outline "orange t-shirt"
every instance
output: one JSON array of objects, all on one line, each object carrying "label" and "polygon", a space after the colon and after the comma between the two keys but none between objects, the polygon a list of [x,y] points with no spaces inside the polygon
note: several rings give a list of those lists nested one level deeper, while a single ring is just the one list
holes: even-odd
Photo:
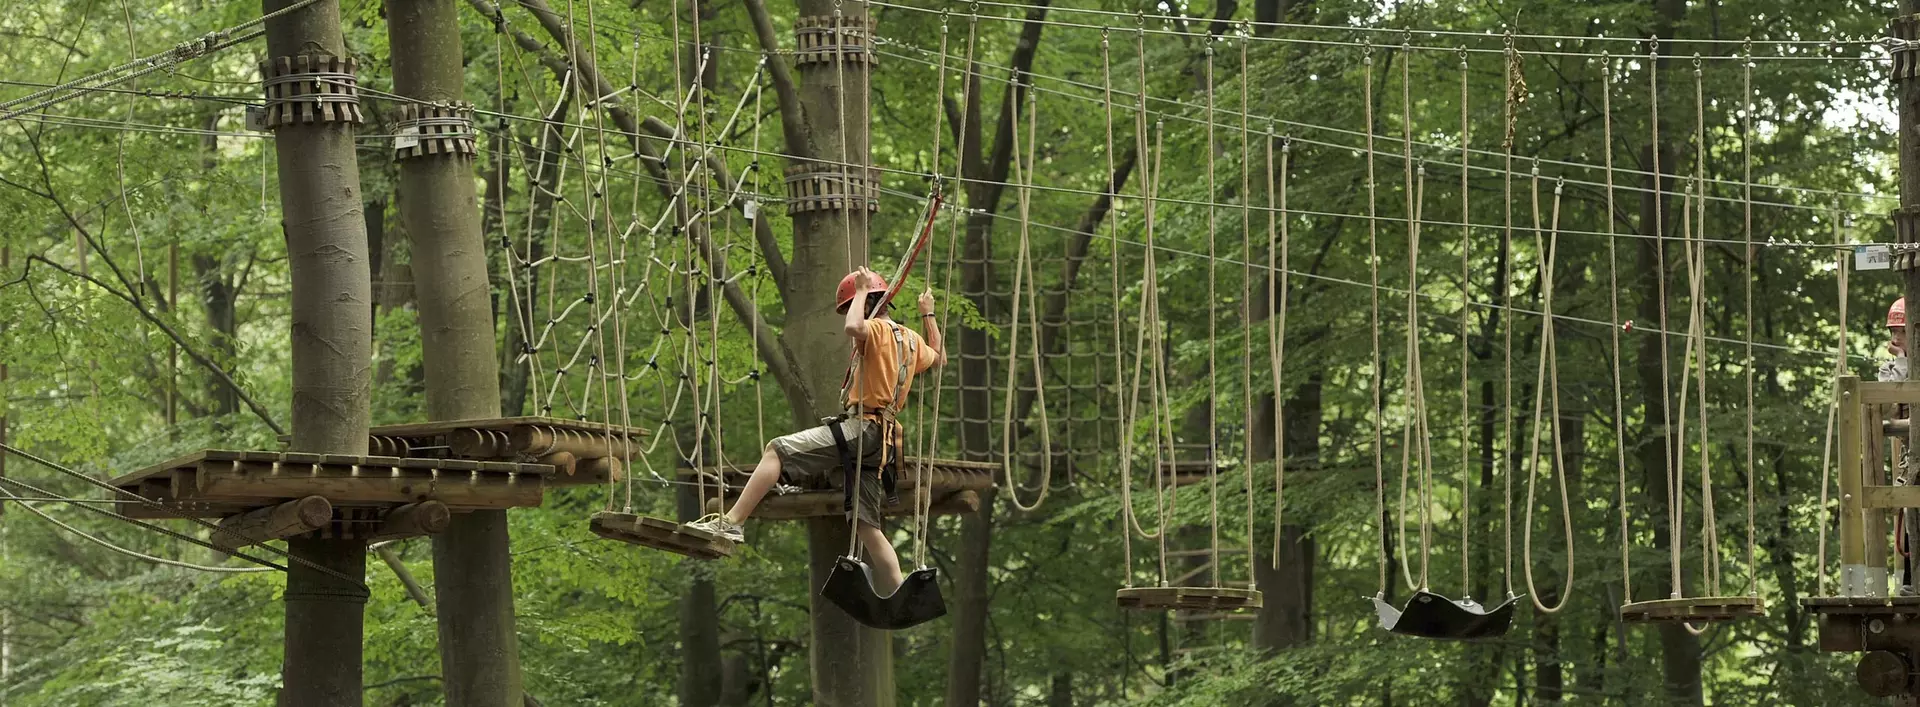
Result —
[{"label": "orange t-shirt", "polygon": [[[886,319],[867,319],[865,323],[867,335],[864,341],[856,341],[857,352],[860,357],[859,370],[849,392],[848,405],[859,405],[862,412],[893,407],[904,408],[907,395],[917,374],[931,368],[937,360],[937,355],[917,332]],[[902,353],[912,356],[913,360],[905,369],[906,381],[900,381]],[[896,342],[895,333],[896,328],[901,336]],[[900,398],[895,400],[896,387]]]}]

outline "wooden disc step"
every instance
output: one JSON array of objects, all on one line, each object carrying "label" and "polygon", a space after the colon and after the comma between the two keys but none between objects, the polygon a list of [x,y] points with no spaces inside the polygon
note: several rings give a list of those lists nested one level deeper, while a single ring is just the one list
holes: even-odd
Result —
[{"label": "wooden disc step", "polygon": [[1200,611],[1230,611],[1262,608],[1263,602],[1261,591],[1246,588],[1177,586],[1173,587],[1132,587],[1116,591],[1116,600],[1121,608],[1148,611],[1171,610]]},{"label": "wooden disc step", "polygon": [[1757,597],[1725,596],[1670,599],[1636,602],[1622,606],[1620,610],[1621,621],[1631,623],[1713,623],[1766,616],[1763,600]]},{"label": "wooden disc step", "polygon": [[589,530],[603,538],[666,551],[698,559],[712,560],[730,556],[737,545],[732,541],[707,532],[662,519],[625,513],[603,511],[594,513],[589,519]]}]

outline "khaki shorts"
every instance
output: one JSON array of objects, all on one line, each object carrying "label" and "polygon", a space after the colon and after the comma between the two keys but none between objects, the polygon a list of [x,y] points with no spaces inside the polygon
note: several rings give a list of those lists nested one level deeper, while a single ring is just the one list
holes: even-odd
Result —
[{"label": "khaki shorts", "polygon": [[[829,489],[833,481],[842,477],[845,472],[831,430],[822,425],[777,438],[768,444],[781,460],[781,479],[784,483],[812,490]],[[883,430],[879,424],[865,419],[854,419],[838,423],[849,447],[849,454],[860,455],[862,471],[860,475],[858,503],[856,507],[861,522],[884,529],[881,512],[886,497],[877,470],[884,458]]]}]

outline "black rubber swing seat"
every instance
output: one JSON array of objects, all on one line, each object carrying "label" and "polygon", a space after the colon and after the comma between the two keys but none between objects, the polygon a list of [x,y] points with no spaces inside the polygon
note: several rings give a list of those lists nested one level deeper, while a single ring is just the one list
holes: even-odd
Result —
[{"label": "black rubber swing seat", "polygon": [[1419,591],[1409,599],[1404,609],[1399,609],[1377,597],[1372,599],[1383,629],[1399,635],[1445,640],[1478,640],[1503,636],[1508,632],[1519,597],[1512,597],[1489,609],[1472,600],[1455,601],[1429,591]]},{"label": "black rubber swing seat", "polygon": [[1173,586],[1169,587],[1128,587],[1116,591],[1116,601],[1122,609],[1153,610],[1227,611],[1262,608],[1263,603],[1262,593],[1258,590],[1228,587]]},{"label": "black rubber swing seat", "polygon": [[865,563],[853,557],[840,556],[819,593],[859,623],[872,628],[886,630],[902,630],[946,616],[947,610],[938,582],[937,568],[923,568],[908,574],[891,595],[881,596],[873,588],[871,570]]},{"label": "black rubber swing seat", "polygon": [[1620,618],[1624,623],[1711,623],[1765,617],[1766,613],[1763,600],[1758,597],[1737,596],[1665,599],[1630,603],[1620,607]]},{"label": "black rubber swing seat", "polygon": [[604,511],[594,513],[589,519],[589,529],[600,537],[705,560],[720,559],[731,555],[736,545],[733,541],[707,532],[670,521],[632,514]]}]

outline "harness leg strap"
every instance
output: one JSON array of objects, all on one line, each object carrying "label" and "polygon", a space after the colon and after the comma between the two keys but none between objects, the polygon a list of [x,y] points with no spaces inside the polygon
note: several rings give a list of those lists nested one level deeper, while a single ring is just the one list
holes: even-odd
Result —
[{"label": "harness leg strap", "polygon": [[828,427],[835,443],[836,451],[840,459],[843,472],[844,481],[843,512],[853,512],[857,490],[859,464],[850,449],[845,434],[840,425],[846,418],[844,415],[827,418],[823,418],[822,422]]}]

